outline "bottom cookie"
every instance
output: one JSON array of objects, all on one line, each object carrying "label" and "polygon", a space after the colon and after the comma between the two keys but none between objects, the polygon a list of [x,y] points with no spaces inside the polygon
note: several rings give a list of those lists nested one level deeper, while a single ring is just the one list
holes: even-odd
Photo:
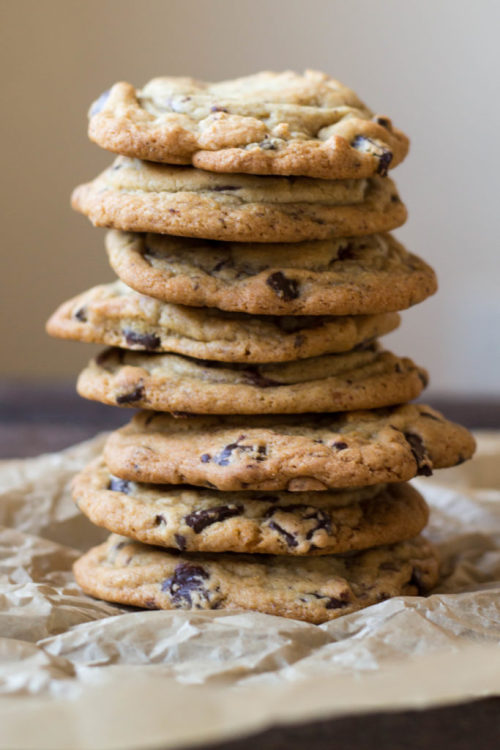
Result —
[{"label": "bottom cookie", "polygon": [[319,624],[398,595],[413,595],[426,593],[436,584],[438,577],[438,560],[434,548],[420,536],[412,540],[345,555],[297,559],[283,556],[257,556],[233,554],[183,554],[138,543],[112,534],[106,543],[92,549],[74,564],[74,573],[77,581],[86,593],[108,601],[150,609],[201,609],[252,610]]}]

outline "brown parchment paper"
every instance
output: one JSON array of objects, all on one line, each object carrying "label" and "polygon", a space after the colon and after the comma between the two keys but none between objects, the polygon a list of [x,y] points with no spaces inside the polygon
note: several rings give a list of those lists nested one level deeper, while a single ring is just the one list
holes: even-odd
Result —
[{"label": "brown parchment paper", "polygon": [[365,711],[429,706],[500,694],[500,433],[480,433],[475,461],[416,482],[432,508],[428,536],[439,546],[442,557],[441,583],[429,598],[399,597],[320,626],[255,613],[131,611],[86,597],[72,579],[71,564],[81,551],[101,541],[107,533],[91,526],[73,505],[68,492],[69,478],[102,449],[103,435],[62,452],[25,460],[0,462],[0,747],[10,750],[93,750],[167,748],[206,743],[260,730],[271,725]]}]

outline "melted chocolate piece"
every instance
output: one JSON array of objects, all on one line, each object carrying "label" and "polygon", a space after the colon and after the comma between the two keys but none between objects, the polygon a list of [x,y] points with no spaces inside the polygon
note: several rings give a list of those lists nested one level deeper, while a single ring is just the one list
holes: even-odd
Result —
[{"label": "melted chocolate piece", "polygon": [[387,176],[389,166],[392,160],[393,156],[392,152],[388,149],[378,144],[368,137],[361,135],[357,135],[351,143],[351,146],[365,153],[370,153],[379,158],[379,163],[376,172],[382,176]]},{"label": "melted chocolate piece", "polygon": [[274,521],[269,522],[269,528],[270,528],[276,531],[282,536],[283,536],[288,546],[293,548],[299,545],[294,535],[284,529],[284,528]]},{"label": "melted chocolate piece", "polygon": [[213,507],[208,509],[195,511],[184,518],[186,524],[192,528],[196,534],[200,533],[207,527],[215,523],[220,522],[232,517],[243,514],[243,506],[226,506],[222,505]]},{"label": "melted chocolate piece", "polygon": [[82,322],[87,322],[86,308],[85,307],[81,307],[73,313],[73,317]]},{"label": "melted chocolate piece", "polygon": [[161,590],[169,594],[174,605],[193,607],[192,594],[197,593],[208,601],[208,593],[204,586],[204,581],[209,578],[209,573],[201,566],[188,563],[179,563],[174,570],[174,575],[163,582],[161,586]]},{"label": "melted chocolate piece", "polygon": [[134,403],[139,401],[143,398],[144,394],[144,388],[142,385],[138,385],[132,392],[126,393],[115,397],[116,404],[123,404]]},{"label": "melted chocolate piece", "polygon": [[432,463],[421,437],[413,433],[405,432],[403,434],[409,445],[412,453],[417,464],[417,475],[421,475],[428,476],[432,475]]},{"label": "melted chocolate piece", "polygon": [[161,343],[160,337],[152,333],[141,333],[134,331],[131,329],[124,329],[123,333],[126,339],[127,344],[131,345],[138,344],[148,351],[153,351],[160,347]]},{"label": "melted chocolate piece", "polygon": [[175,541],[180,551],[184,551],[186,548],[186,539],[183,535],[176,533],[174,536]]},{"label": "melted chocolate piece", "polygon": [[336,449],[337,451],[341,451],[346,449],[348,448],[348,444],[343,441],[337,441],[332,444],[332,447]]},{"label": "melted chocolate piece", "polygon": [[155,526],[163,525],[167,526],[167,522],[165,518],[162,514],[157,514],[155,517]]},{"label": "melted chocolate piece", "polygon": [[108,484],[108,490],[117,492],[121,492],[127,495],[130,489],[130,485],[129,481],[112,476]]},{"label": "melted chocolate piece", "polygon": [[299,285],[296,280],[288,278],[280,271],[278,271],[273,273],[267,278],[266,283],[276,294],[278,297],[286,302],[296,299],[300,296]]}]

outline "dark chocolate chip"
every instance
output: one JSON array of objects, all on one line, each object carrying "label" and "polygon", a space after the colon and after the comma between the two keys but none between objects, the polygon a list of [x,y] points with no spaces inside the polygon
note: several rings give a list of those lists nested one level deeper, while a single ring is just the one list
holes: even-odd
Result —
[{"label": "dark chocolate chip", "polygon": [[134,403],[139,401],[143,398],[144,394],[144,388],[142,385],[138,385],[134,390],[128,393],[125,393],[115,397],[116,404],[123,404]]},{"label": "dark chocolate chip", "polygon": [[266,283],[276,294],[278,297],[286,302],[296,299],[300,296],[299,285],[296,280],[288,278],[280,271],[276,271],[267,278]]},{"label": "dark chocolate chip", "polygon": [[337,258],[334,260],[339,260],[341,261],[354,259],[355,257],[354,251],[354,247],[353,243],[349,242],[348,244],[338,249]]},{"label": "dark chocolate chip", "polygon": [[371,139],[361,135],[357,135],[351,143],[351,146],[364,153],[370,153],[379,158],[379,163],[376,171],[382,176],[387,176],[388,168],[392,160],[393,156],[392,152],[384,146],[378,144]]},{"label": "dark chocolate chip", "polygon": [[210,188],[213,191],[230,191],[239,190],[241,186],[230,185],[232,184],[227,184],[225,185],[216,185]]},{"label": "dark chocolate chip", "polygon": [[264,150],[275,150],[278,148],[277,147],[272,141],[268,140],[265,139],[258,144],[261,149]]},{"label": "dark chocolate chip", "polygon": [[157,514],[155,517],[155,524],[156,526],[163,525],[167,526],[167,522],[165,518],[162,514]]},{"label": "dark chocolate chip", "polygon": [[390,129],[391,125],[391,123],[389,119],[384,117],[375,117],[375,122],[385,128]]},{"label": "dark chocolate chip", "polygon": [[279,381],[269,378],[261,374],[257,368],[247,368],[245,371],[245,378],[249,384],[262,388],[277,386],[282,385]]},{"label": "dark chocolate chip", "polygon": [[184,551],[186,548],[186,539],[183,535],[176,533],[175,532],[174,537],[175,541],[180,551]]},{"label": "dark chocolate chip", "polygon": [[288,546],[292,548],[298,546],[298,542],[293,534],[285,530],[284,528],[274,521],[269,522],[269,528],[273,529],[283,536]]},{"label": "dark chocolate chip", "polygon": [[421,575],[421,571],[416,568],[413,568],[411,578],[410,576],[409,584],[416,587],[417,591],[419,595],[423,595],[425,592],[425,588],[423,584]]},{"label": "dark chocolate chip", "polygon": [[311,595],[317,599],[322,600],[325,607],[325,609],[337,609],[342,608],[348,605],[350,601],[350,596],[348,591],[344,591],[337,597],[332,597],[325,595],[320,594],[317,592],[311,592]]},{"label": "dark chocolate chip", "polygon": [[85,307],[80,308],[74,312],[73,317],[82,322],[87,322],[87,316],[86,312],[87,312]]},{"label": "dark chocolate chip", "polygon": [[123,494],[128,494],[130,489],[130,485],[129,481],[112,476],[108,484],[108,489],[112,491],[125,493]]},{"label": "dark chocolate chip", "polygon": [[207,453],[205,453],[201,455],[200,459],[202,463],[205,463],[210,462],[211,459],[211,455]]},{"label": "dark chocolate chip", "polygon": [[217,465],[224,466],[228,465],[233,451],[238,447],[238,443],[233,443],[224,447],[224,449],[214,456],[213,460]]},{"label": "dark chocolate chip", "polygon": [[131,329],[124,329],[123,333],[125,336],[127,344],[131,345],[139,345],[148,351],[153,351],[159,348],[161,344],[161,338],[153,333],[143,333],[137,332]]},{"label": "dark chocolate chip", "polygon": [[197,593],[208,601],[208,593],[204,587],[204,581],[209,578],[209,573],[201,566],[188,563],[179,563],[174,570],[174,575],[163,582],[161,586],[161,590],[169,594],[174,605],[192,607],[192,594]]},{"label": "dark chocolate chip", "polygon": [[406,432],[403,434],[409,445],[412,453],[417,464],[417,474],[420,475],[428,476],[432,475],[432,463],[421,437],[414,433]]},{"label": "dark chocolate chip", "polygon": [[106,90],[108,91],[103,92],[99,97],[93,104],[90,111],[90,116],[93,116],[101,112],[105,105],[108,99],[110,94],[110,90]]},{"label": "dark chocolate chip", "polygon": [[337,451],[341,451],[344,450],[348,448],[348,444],[346,442],[342,441],[337,441],[332,443],[332,447],[336,449]]},{"label": "dark chocolate chip", "polygon": [[222,505],[213,507],[208,509],[195,511],[184,518],[186,524],[193,529],[195,533],[199,534],[207,527],[215,523],[220,522],[243,513],[243,506],[231,505],[233,506],[227,506]]},{"label": "dark chocolate chip", "polygon": [[228,109],[227,108],[214,105],[210,109],[211,112],[219,112],[228,113]]}]

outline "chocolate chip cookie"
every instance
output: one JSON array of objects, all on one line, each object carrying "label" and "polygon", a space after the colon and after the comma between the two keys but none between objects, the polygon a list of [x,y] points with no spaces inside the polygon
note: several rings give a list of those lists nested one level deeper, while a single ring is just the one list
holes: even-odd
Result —
[{"label": "chocolate chip cookie", "polygon": [[349,315],[372,314],[401,310],[420,302],[436,291],[437,281],[433,269],[419,258],[409,252],[389,234],[308,242],[276,244],[232,243],[176,237],[166,235],[125,233],[115,230],[107,233],[106,246],[112,268],[125,283],[138,291],[167,302],[263,315]]},{"label": "chocolate chip cookie", "polygon": [[106,462],[113,474],[124,479],[142,482],[204,485],[226,491],[246,489],[304,491],[324,490],[328,488],[368,486],[383,482],[407,481],[417,475],[430,475],[434,469],[453,466],[471,457],[475,447],[474,439],[464,427],[448,421],[438,412],[427,405],[409,404],[371,411],[295,416],[263,416],[189,417],[181,418],[154,412],[139,412],[128,425],[110,434],[104,452]]},{"label": "chocolate chip cookie", "polygon": [[421,595],[428,592],[437,582],[439,573],[437,556],[433,547],[421,537],[395,544],[338,556],[307,557],[196,553],[180,553],[138,543],[113,534],[105,543],[92,549],[74,564],[75,578],[86,593],[108,601],[150,609],[250,610],[297,619],[319,624],[398,595]]},{"label": "chocolate chip cookie", "polygon": [[349,351],[395,329],[399,324],[398,313],[385,313],[369,316],[254,316],[243,313],[232,313],[210,308],[192,308],[164,302],[136,292],[122,282],[118,281],[91,289],[62,304],[47,323],[47,330],[52,336],[119,347],[134,350],[157,352],[174,352],[199,358],[230,362],[265,363],[307,358],[327,353]]},{"label": "chocolate chip cookie", "polygon": [[80,510],[95,524],[111,531],[145,543],[190,551],[254,553],[297,555],[335,554],[398,542],[414,537],[424,528],[428,519],[428,508],[419,493],[408,484],[398,484],[359,490],[290,493],[228,492],[193,487],[134,483],[112,476],[102,459],[97,459],[74,478],[73,496]]},{"label": "chocolate chip cookie", "polygon": [[264,72],[230,81],[207,83],[188,78],[161,77],[153,79],[141,91],[124,82],[117,83],[94,103],[90,109],[89,137],[100,146],[114,152],[147,160],[178,164],[192,164],[203,169],[217,172],[292,175],[334,179],[384,174],[403,160],[408,150],[408,139],[387,117],[375,116],[352,91],[323,73],[308,70],[302,76],[290,71],[280,73]]},{"label": "chocolate chip cookie", "polygon": [[293,242],[370,234],[390,230],[404,223],[407,214],[392,180],[378,176],[356,180],[323,180],[304,177],[262,177],[238,174],[230,175],[206,172],[192,167],[166,166],[119,156],[112,166],[90,183],[76,187],[72,197],[72,207],[89,217],[95,225],[130,231],[160,233],[219,240],[250,242]]},{"label": "chocolate chip cookie", "polygon": [[253,365],[197,360],[174,354],[152,354],[116,349],[107,350],[90,362],[78,378],[77,389],[81,396],[109,404],[165,411],[177,411],[202,414],[251,414],[349,411],[357,409],[374,408],[405,402],[418,396],[427,383],[427,373],[407,358],[400,358],[372,344],[364,349],[284,363]]}]

